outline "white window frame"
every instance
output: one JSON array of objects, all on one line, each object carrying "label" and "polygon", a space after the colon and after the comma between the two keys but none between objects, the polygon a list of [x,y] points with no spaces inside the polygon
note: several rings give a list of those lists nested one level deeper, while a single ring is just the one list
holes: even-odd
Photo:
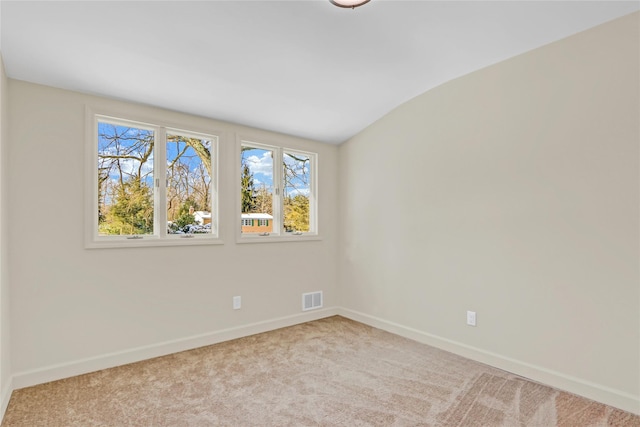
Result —
[{"label": "white window frame", "polygon": [[[134,247],[200,245],[222,244],[220,233],[218,191],[218,167],[220,132],[210,132],[198,130],[183,130],[192,127],[176,125],[159,120],[151,120],[118,113],[99,111],[86,107],[86,139],[87,143],[85,154],[85,247],[89,249],[98,248],[125,248]],[[154,176],[154,235],[118,236],[100,236],[98,232],[98,177],[97,170],[98,148],[98,122],[105,122],[153,131],[155,140],[153,160]],[[167,133],[211,141],[212,170],[211,183],[211,221],[212,233],[202,234],[167,234],[167,196],[166,137]]]},{"label": "white window frame", "polygon": [[[319,233],[318,216],[318,153],[271,143],[261,138],[246,137],[238,135],[236,139],[236,221],[241,221],[241,184],[242,168],[241,163],[243,146],[272,151],[273,155],[273,174],[274,192],[272,204],[273,210],[273,231],[269,233],[242,233],[241,227],[237,227],[236,243],[283,242],[318,240],[322,239]],[[282,167],[283,161],[283,156],[285,152],[310,156],[310,179],[309,210],[310,232],[287,233],[283,231],[283,192],[284,180]]]}]

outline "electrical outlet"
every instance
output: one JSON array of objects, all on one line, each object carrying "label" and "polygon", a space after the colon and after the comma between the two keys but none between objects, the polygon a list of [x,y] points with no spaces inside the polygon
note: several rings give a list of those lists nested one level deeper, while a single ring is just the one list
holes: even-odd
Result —
[{"label": "electrical outlet", "polygon": [[476,312],[472,311],[467,311],[467,325],[472,326],[476,326]]},{"label": "electrical outlet", "polygon": [[236,310],[240,309],[241,307],[241,296],[234,296],[233,299],[233,309]]}]

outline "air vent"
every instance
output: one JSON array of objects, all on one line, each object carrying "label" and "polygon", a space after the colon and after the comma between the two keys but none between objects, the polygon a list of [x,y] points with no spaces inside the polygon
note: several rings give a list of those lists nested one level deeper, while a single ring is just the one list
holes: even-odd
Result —
[{"label": "air vent", "polygon": [[321,308],[323,304],[323,296],[322,291],[314,292],[302,294],[302,311],[304,311]]}]

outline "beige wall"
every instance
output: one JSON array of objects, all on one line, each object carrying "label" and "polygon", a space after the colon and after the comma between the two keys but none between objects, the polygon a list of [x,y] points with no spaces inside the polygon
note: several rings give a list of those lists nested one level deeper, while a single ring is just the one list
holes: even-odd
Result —
[{"label": "beige wall", "polygon": [[[148,107],[139,106],[13,80],[9,80],[11,136],[10,165],[10,204],[12,347],[14,379],[16,387],[203,344],[290,323],[302,322],[323,312],[301,313],[301,293],[323,289],[326,308],[336,305],[336,251],[337,147]],[[221,133],[219,171],[222,245],[207,246],[116,249],[85,249],[83,231],[85,106],[153,118],[178,125]],[[236,219],[236,132],[281,143],[288,147],[317,152],[319,157],[319,228],[324,240],[287,243],[235,244]],[[232,298],[235,294],[242,297],[242,310],[232,311]]]},{"label": "beige wall", "polygon": [[8,102],[7,79],[0,53],[0,418],[4,414],[12,389],[11,375],[10,320],[10,304],[9,295],[10,291],[9,274],[9,246],[7,213],[8,209],[8,155]]},{"label": "beige wall", "polygon": [[[402,105],[339,148],[340,193],[339,206],[341,245],[339,268],[341,303],[352,316],[530,376],[640,413],[639,182],[639,14],[634,14],[449,82]],[[477,311],[478,327],[465,326],[466,310]]]}]

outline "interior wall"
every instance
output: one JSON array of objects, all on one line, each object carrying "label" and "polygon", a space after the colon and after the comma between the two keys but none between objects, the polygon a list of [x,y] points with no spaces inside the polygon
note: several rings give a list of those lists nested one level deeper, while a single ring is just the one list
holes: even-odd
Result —
[{"label": "interior wall", "polygon": [[[339,204],[341,247],[339,266],[341,304],[355,317],[422,337],[462,353],[488,356],[484,359],[540,379],[556,378],[557,383],[591,390],[591,397],[605,396],[611,404],[640,413],[639,174],[639,16],[638,12],[446,83],[402,105],[339,148],[340,195]],[[477,311],[477,327],[466,326],[466,310]]]},{"label": "interior wall", "polygon": [[12,389],[12,382],[10,336],[10,302],[9,297],[10,291],[9,272],[8,217],[8,159],[8,101],[7,79],[1,54],[0,55],[0,420],[7,407]]},{"label": "interior wall", "polygon": [[[296,323],[324,314],[316,312],[301,313],[301,293],[323,290],[325,308],[336,305],[336,251],[337,147],[198,117],[76,93],[9,79],[11,136],[10,164],[9,235],[11,246],[11,327],[14,380],[18,387],[79,372],[56,368],[79,364],[86,370],[105,368],[104,363],[90,364],[93,360],[124,352],[132,352],[141,357],[157,355],[146,351],[150,347],[187,340],[192,343],[207,343],[205,337],[220,331],[225,337],[233,337],[233,331],[248,325]],[[94,108],[154,119],[220,134],[219,179],[221,233],[225,245],[107,249],[84,249],[84,163],[85,137],[85,109],[87,105]],[[278,141],[284,146],[318,153],[319,225],[322,240],[280,243],[235,244],[236,212],[236,135],[239,131],[243,135]],[[242,309],[233,311],[231,298],[236,295],[242,296]],[[164,351],[175,351],[177,347],[165,346]],[[111,362],[130,361],[125,357]]]}]

